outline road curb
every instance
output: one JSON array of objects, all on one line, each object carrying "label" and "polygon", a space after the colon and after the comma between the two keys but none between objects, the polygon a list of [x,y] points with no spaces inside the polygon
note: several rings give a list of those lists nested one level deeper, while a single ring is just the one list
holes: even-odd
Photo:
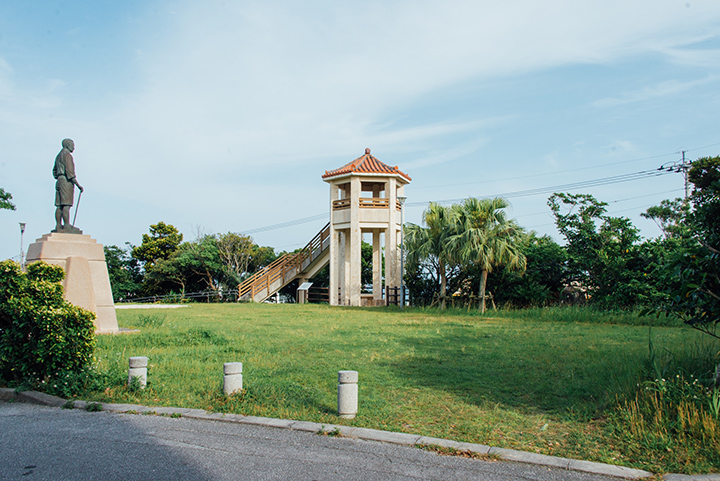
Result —
[{"label": "road curb", "polygon": [[[0,401],[24,402],[55,407],[71,407],[77,409],[87,409],[90,404],[100,404],[104,411],[119,413],[155,414],[159,415],[184,417],[195,419],[237,423],[301,431],[342,437],[409,446],[435,446],[485,455],[496,456],[500,460],[552,467],[569,470],[628,479],[639,479],[652,477],[653,473],[643,470],[602,463],[571,459],[509,449],[410,434],[347,426],[233,414],[213,413],[198,409],[171,407],[150,407],[132,404],[94,403],[79,400],[71,401],[34,391],[17,391],[7,388],[0,388]],[[662,477],[667,481],[720,481],[720,474],[691,475],[673,474],[666,474]]]}]

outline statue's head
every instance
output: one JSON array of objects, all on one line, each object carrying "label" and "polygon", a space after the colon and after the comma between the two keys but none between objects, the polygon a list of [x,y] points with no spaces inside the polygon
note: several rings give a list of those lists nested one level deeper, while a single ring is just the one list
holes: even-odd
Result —
[{"label": "statue's head", "polygon": [[62,141],[62,145],[63,147],[71,152],[73,152],[75,147],[74,142],[72,139],[67,138]]}]

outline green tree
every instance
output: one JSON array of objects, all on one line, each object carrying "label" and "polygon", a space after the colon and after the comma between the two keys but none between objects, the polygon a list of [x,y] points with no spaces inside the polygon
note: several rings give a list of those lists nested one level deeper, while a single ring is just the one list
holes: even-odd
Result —
[{"label": "green tree", "polygon": [[373,280],[373,250],[372,245],[364,241],[361,241],[361,286],[371,285]]},{"label": "green tree", "polygon": [[169,258],[158,260],[154,267],[146,275],[147,283],[155,293],[165,293],[171,290],[173,286],[179,287],[182,295],[187,292],[216,291],[220,289],[228,278],[227,271],[221,261],[215,236],[207,235],[195,241],[182,243],[177,250],[173,252]]},{"label": "green tree", "polygon": [[188,289],[188,280],[185,269],[180,260],[174,254],[168,259],[161,259],[156,262],[152,269],[146,272],[143,283],[143,294],[147,296],[166,295],[172,293],[178,293],[183,296],[188,292],[192,292],[192,288]]},{"label": "green tree", "polygon": [[217,240],[215,236],[207,235],[193,242],[183,244],[173,256],[179,260],[185,271],[187,278],[193,281],[194,289],[216,291],[222,288],[228,277],[227,272],[223,264],[219,253]]},{"label": "green tree", "polygon": [[565,249],[548,236],[538,237],[533,231],[523,236],[520,245],[520,249],[526,256],[526,269],[524,274],[505,269],[495,271],[488,275],[488,282],[496,286],[495,300],[499,303],[523,307],[546,306],[557,303],[560,299],[562,291],[567,281],[567,254]]},{"label": "green tree", "polygon": [[606,216],[606,204],[587,194],[568,194],[556,193],[549,198],[548,203],[556,219],[557,228],[567,241],[568,263],[571,278],[586,286],[591,294],[591,302],[606,308],[631,308],[640,304],[649,296],[648,285],[645,281],[649,260],[643,254],[637,243],[640,239],[639,232],[627,218]]},{"label": "green tree", "polygon": [[218,254],[223,265],[228,272],[234,279],[236,284],[247,275],[252,262],[255,245],[251,236],[229,232],[216,236]]},{"label": "green tree", "polygon": [[683,199],[677,198],[673,200],[664,200],[657,206],[653,206],[647,209],[645,213],[640,214],[642,217],[653,220],[661,230],[665,238],[675,238],[685,236],[689,233],[687,227],[684,221],[689,211],[689,204]]},{"label": "green tree", "polygon": [[183,235],[172,224],[166,224],[162,221],[149,227],[150,234],[143,234],[141,245],[133,248],[132,253],[132,257],[142,262],[145,270],[150,271],[159,260],[166,260],[177,250],[183,239]]},{"label": "green tree", "polygon": [[439,296],[440,306],[443,310],[446,306],[447,288],[447,271],[453,269],[452,254],[448,241],[454,234],[451,209],[431,202],[423,214],[423,222],[427,227],[423,227],[410,223],[405,227],[405,244],[407,255],[408,272],[412,272],[416,275],[408,277],[417,277],[417,271],[422,269],[421,265],[425,265],[429,274],[436,278],[440,287]]},{"label": "green tree", "polygon": [[720,320],[720,156],[700,158],[693,162],[687,176],[694,187],[691,197],[692,206],[685,219],[690,231],[690,246],[678,253],[667,283],[671,288],[669,292],[669,300],[660,307],[667,315],[676,315],[692,327],[719,339],[716,330]]},{"label": "green tree", "polygon": [[10,193],[5,191],[4,189],[0,187],[0,209],[12,210],[16,210],[16,206],[11,202],[12,196]]},{"label": "green tree", "polygon": [[505,209],[510,204],[503,198],[485,199],[468,198],[461,204],[454,206],[452,215],[454,235],[449,238],[448,243],[454,258],[464,265],[476,265],[480,271],[479,289],[480,311],[485,312],[485,296],[488,274],[495,268],[501,266],[523,273],[526,267],[526,258],[520,249],[520,241],[522,237],[522,230],[514,220],[507,219]]},{"label": "green tree", "polygon": [[129,246],[126,250],[114,245],[105,246],[104,249],[108,272],[112,289],[114,300],[126,299],[135,297],[139,294],[142,285],[143,277],[139,261],[131,256],[133,247],[128,243],[125,244]]},{"label": "green tree", "polygon": [[267,246],[263,246],[253,245],[251,260],[248,268],[248,272],[254,273],[270,264],[280,256],[274,252],[274,248]]}]

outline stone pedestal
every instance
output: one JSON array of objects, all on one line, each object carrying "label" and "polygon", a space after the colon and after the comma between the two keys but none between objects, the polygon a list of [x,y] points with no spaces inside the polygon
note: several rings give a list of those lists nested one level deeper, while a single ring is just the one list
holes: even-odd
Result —
[{"label": "stone pedestal", "polygon": [[96,333],[100,334],[109,333],[115,333],[119,331],[117,321],[107,267],[104,254],[103,246],[88,235],[74,234],[56,232],[45,235],[29,246],[26,259],[28,264],[41,260],[49,264],[58,265],[64,269],[66,274],[64,281],[65,299],[72,304],[96,313]]}]

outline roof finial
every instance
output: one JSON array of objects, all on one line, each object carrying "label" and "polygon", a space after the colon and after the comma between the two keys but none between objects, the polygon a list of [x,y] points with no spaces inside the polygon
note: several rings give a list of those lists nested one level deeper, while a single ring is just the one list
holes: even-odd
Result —
[{"label": "roof finial", "polygon": [[365,154],[370,154],[370,148],[366,148],[365,150]]}]

